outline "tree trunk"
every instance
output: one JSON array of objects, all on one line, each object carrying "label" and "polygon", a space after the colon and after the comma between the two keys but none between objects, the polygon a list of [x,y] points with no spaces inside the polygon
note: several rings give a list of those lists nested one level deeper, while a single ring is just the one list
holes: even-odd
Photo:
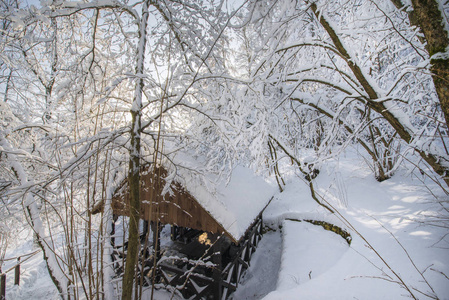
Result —
[{"label": "tree trunk", "polygon": [[410,14],[411,21],[420,27],[424,35],[427,42],[426,47],[431,59],[430,61],[431,65],[432,76],[436,90],[446,122],[446,125],[449,126],[449,58],[446,52],[449,45],[449,40],[448,33],[443,25],[445,21],[439,8],[438,2],[434,0],[412,0],[413,10]]},{"label": "tree trunk", "polygon": [[142,16],[139,23],[138,34],[136,73],[137,80],[134,98],[131,110],[132,121],[131,126],[131,142],[128,181],[129,183],[129,197],[130,201],[129,212],[129,233],[128,248],[124,273],[122,289],[122,299],[132,300],[133,285],[136,263],[137,263],[139,246],[140,241],[139,236],[140,204],[140,161],[141,139],[141,124],[142,98],[144,83],[143,73],[144,67],[146,44],[146,37],[147,23],[149,15],[148,10],[148,1],[144,1],[142,9]]},{"label": "tree trunk", "polygon": [[[445,119],[447,128],[449,125],[449,55],[445,52],[448,50],[449,42],[448,33],[444,25],[446,21],[443,17],[437,0],[412,0],[413,10],[408,12],[410,23],[420,28],[424,36],[426,44],[426,50],[428,51],[430,58],[432,77]],[[405,8],[400,0],[391,0],[396,7],[400,9]]]}]

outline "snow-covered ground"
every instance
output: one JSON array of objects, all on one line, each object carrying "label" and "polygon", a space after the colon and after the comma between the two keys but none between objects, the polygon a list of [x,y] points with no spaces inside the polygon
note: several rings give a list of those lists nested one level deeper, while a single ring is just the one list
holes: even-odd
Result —
[{"label": "snow-covered ground", "polygon": [[[245,299],[392,299],[410,298],[410,290],[417,299],[429,299],[434,294],[440,299],[449,299],[449,271],[448,214],[436,200],[449,201],[441,189],[429,179],[423,182],[403,168],[398,170],[394,177],[381,183],[377,182],[363,160],[350,151],[325,165],[314,182],[317,193],[323,197],[339,211],[340,217],[331,216],[311,198],[309,188],[299,176],[291,175],[283,193],[278,193],[263,215],[269,229],[263,237],[247,271],[233,297],[234,300]],[[22,285],[13,287],[13,273],[8,274],[7,299],[57,299],[57,294],[46,271],[42,256],[38,254],[22,265]],[[325,221],[339,226],[351,233],[352,241],[350,245],[339,235],[303,220]],[[11,257],[33,251],[32,241],[28,241],[15,249],[9,249],[6,256]],[[165,299],[165,294],[159,291],[156,299]],[[3,265],[3,270],[7,269],[8,265]]]},{"label": "snow-covered ground", "polygon": [[[449,271],[448,214],[436,200],[435,196],[447,203],[448,199],[437,185],[428,180],[424,183],[401,168],[394,177],[381,183],[377,182],[362,160],[350,152],[326,165],[314,182],[316,191],[333,205],[341,214],[340,219],[330,215],[311,198],[309,187],[298,177],[292,176],[283,193],[278,194],[265,213],[265,222],[281,231],[282,241],[262,242],[255,255],[251,266],[242,282],[233,299],[262,299],[257,293],[253,296],[242,291],[262,289],[266,284],[267,276],[276,281],[276,286],[263,300],[286,299],[393,299],[410,298],[409,289],[417,299],[430,299],[432,295],[442,299],[449,299]],[[299,221],[306,219],[326,221],[347,230],[353,236],[350,247],[342,237],[317,225]],[[273,265],[269,260],[278,261],[278,252],[281,256],[279,272],[274,268],[269,276],[264,267],[258,264]],[[279,250],[271,256],[263,254],[266,248]]]}]

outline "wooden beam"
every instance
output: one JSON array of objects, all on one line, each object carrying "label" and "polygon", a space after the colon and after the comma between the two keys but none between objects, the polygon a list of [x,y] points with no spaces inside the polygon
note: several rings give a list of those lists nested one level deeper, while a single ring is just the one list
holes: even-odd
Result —
[{"label": "wooden beam", "polygon": [[215,265],[214,269],[213,270],[213,298],[217,300],[220,300],[222,295],[222,257],[221,248],[223,240],[223,236],[221,235],[215,235],[216,240],[211,248],[212,252],[212,256],[211,260]]},{"label": "wooden beam", "polygon": [[0,274],[0,300],[5,300],[6,298],[6,274]]},{"label": "wooden beam", "polygon": [[15,276],[14,285],[19,285],[20,283],[20,256],[17,260],[17,264],[15,268]]}]

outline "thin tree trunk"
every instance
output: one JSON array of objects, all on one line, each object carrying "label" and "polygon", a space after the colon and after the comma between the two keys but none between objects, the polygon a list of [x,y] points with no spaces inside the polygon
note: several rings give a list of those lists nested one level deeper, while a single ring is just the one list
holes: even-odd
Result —
[{"label": "thin tree trunk", "polygon": [[143,75],[144,67],[146,44],[146,37],[147,23],[149,15],[148,10],[148,1],[144,1],[142,9],[142,16],[139,24],[136,72],[137,81],[134,98],[131,110],[132,121],[131,126],[131,142],[128,181],[129,183],[129,197],[130,201],[129,212],[129,231],[128,248],[124,273],[122,291],[122,300],[128,300],[132,299],[133,283],[139,247],[140,194],[140,162],[141,140],[141,122],[142,98],[144,83]]}]

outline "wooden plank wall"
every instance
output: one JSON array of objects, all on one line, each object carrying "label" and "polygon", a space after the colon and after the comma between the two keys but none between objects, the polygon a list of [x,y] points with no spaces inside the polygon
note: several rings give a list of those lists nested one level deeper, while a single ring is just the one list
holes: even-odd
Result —
[{"label": "wooden plank wall", "polygon": [[[226,232],[221,225],[198,203],[196,199],[192,196],[178,183],[172,183],[171,188],[171,193],[161,196],[162,189],[165,185],[165,181],[163,178],[167,176],[167,171],[161,167],[156,170],[157,175],[155,177],[152,172],[142,172],[141,178],[142,182],[141,191],[141,218],[150,221],[158,220],[163,224],[168,224],[216,233]],[[112,207],[115,214],[124,216],[128,216],[129,195],[127,182],[124,182],[118,193],[112,198]]]}]

